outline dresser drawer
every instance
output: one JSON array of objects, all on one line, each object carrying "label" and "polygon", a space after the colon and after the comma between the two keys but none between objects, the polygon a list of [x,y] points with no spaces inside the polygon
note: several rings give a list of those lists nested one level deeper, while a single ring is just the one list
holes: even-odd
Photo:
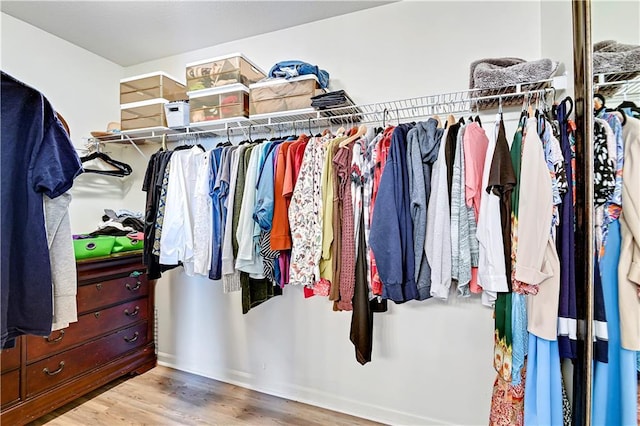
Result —
[{"label": "dresser drawer", "polygon": [[130,276],[79,286],[77,298],[78,302],[78,312],[83,313],[99,309],[108,306],[148,295],[149,287],[145,274],[139,275],[133,272]]},{"label": "dresser drawer", "polygon": [[15,347],[9,349],[5,349],[0,352],[0,367],[2,372],[3,372],[17,368],[20,366],[20,360],[21,350],[20,337],[16,339]]},{"label": "dresser drawer", "polygon": [[143,298],[124,303],[113,307],[79,316],[78,322],[72,324],[67,328],[53,332],[47,337],[27,336],[27,364],[40,358],[54,354],[73,346],[119,328],[127,326],[139,321],[148,319],[148,298]]},{"label": "dresser drawer", "polygon": [[64,382],[92,369],[104,365],[131,350],[145,345],[148,341],[147,329],[148,325],[146,321],[136,325],[59,354],[27,366],[27,398]]},{"label": "dresser drawer", "polygon": [[20,396],[19,388],[20,378],[20,370],[16,370],[6,373],[2,374],[0,377],[0,405],[4,407],[6,405],[10,403],[18,400]]}]

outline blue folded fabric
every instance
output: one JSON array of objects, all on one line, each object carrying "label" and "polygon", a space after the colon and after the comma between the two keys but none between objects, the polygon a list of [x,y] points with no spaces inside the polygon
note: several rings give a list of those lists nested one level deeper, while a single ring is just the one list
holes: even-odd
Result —
[{"label": "blue folded fabric", "polygon": [[268,77],[275,78],[284,78],[288,79],[299,76],[313,74],[317,76],[320,86],[324,89],[328,88],[329,80],[329,74],[327,71],[319,69],[319,67],[299,60],[280,61],[272,67],[269,72]]}]

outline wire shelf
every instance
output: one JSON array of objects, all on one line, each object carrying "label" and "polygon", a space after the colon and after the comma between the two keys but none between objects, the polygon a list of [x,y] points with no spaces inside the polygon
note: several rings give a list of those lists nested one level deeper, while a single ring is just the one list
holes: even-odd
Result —
[{"label": "wire shelf", "polygon": [[640,69],[637,70],[619,73],[614,73],[598,74],[594,76],[594,92],[602,95],[606,98],[618,100],[626,100],[628,97],[632,99],[640,99]]},{"label": "wire shelf", "polygon": [[362,123],[398,123],[438,115],[457,114],[521,104],[526,100],[545,99],[548,94],[556,95],[556,91],[566,89],[566,76],[560,76],[546,80],[490,89],[476,89],[390,101],[341,107],[321,110],[307,109],[267,114],[255,115],[248,118],[229,119],[224,121],[214,121],[206,123],[195,123],[191,126],[179,129],[171,128],[155,128],[150,131],[123,131],[117,142],[134,142],[148,140],[158,140],[165,135],[168,140],[172,140],[211,135],[219,135],[235,136],[239,132],[249,137],[253,134],[284,131],[290,129],[311,132],[315,128]]}]

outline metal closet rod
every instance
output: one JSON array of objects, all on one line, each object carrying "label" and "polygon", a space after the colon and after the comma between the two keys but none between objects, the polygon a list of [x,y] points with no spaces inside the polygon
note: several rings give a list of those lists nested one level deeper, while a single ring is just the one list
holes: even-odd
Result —
[{"label": "metal closet rod", "polygon": [[220,127],[205,129],[193,129],[189,126],[183,131],[175,131],[171,130],[138,136],[134,132],[130,134],[123,132],[120,139],[110,142],[134,142],[161,138],[165,135],[174,141],[192,137],[207,136],[221,136],[225,135],[234,136],[233,131],[241,131],[245,137],[254,129],[267,128],[256,133],[264,133],[295,128],[302,130],[308,130],[311,126],[311,122],[315,123],[313,127],[318,127],[318,122],[328,126],[351,123],[356,124],[391,122],[399,120],[426,117],[442,114],[455,114],[478,111],[482,104],[491,101],[505,101],[514,98],[522,98],[529,101],[536,96],[544,96],[552,92],[555,98],[556,90],[553,86],[524,91],[520,91],[520,84],[515,91],[482,96],[469,96],[473,93],[507,89],[476,89],[469,91],[440,94],[389,102],[364,105],[357,105],[297,114],[303,118],[288,120],[276,121],[280,118],[287,119],[287,115],[269,118],[267,122],[252,122],[251,119],[226,123]]}]

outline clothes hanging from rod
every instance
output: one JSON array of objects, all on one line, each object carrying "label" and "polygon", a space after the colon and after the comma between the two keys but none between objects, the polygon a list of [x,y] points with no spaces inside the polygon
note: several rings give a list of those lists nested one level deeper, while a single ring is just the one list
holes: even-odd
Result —
[{"label": "clothes hanging from rod", "polygon": [[[194,233],[200,268],[185,267],[188,273],[223,280],[225,291],[243,289],[244,313],[254,306],[251,297],[252,283],[240,279],[243,274],[281,289],[288,284],[303,284],[305,297],[328,296],[336,310],[354,310],[352,300],[358,283],[354,279],[359,249],[359,234],[365,232],[368,298],[372,301],[391,299],[399,302],[441,295],[438,285],[433,287],[434,272],[441,284],[442,267],[433,271],[428,252],[422,255],[431,237],[419,229],[428,228],[431,194],[416,188],[444,189],[446,207],[451,205],[450,191],[456,195],[456,205],[469,227],[477,227],[483,196],[482,183],[487,162],[488,137],[475,120],[465,124],[455,123],[445,132],[437,129],[437,119],[422,123],[418,122],[386,127],[382,133],[369,132],[344,145],[346,137],[301,137],[294,141],[279,139],[236,146],[220,146],[210,151],[211,165],[201,167],[207,174],[196,173],[199,203],[208,206],[206,188],[208,179],[211,201],[221,207],[222,215],[212,212],[212,229]],[[372,231],[375,239],[382,228],[376,224],[375,206],[389,207],[397,186],[399,198],[425,204],[424,213],[414,217],[403,200],[397,213],[406,225],[406,248],[397,263],[407,277],[396,291],[388,279],[388,255],[375,256],[376,243],[369,240]],[[454,282],[462,296],[483,293],[483,299],[491,306],[492,287],[483,290],[481,280],[472,288],[470,278]],[[434,180],[435,164],[438,159],[437,153],[446,148],[445,140],[449,142],[450,157],[437,170],[456,177],[455,191],[445,180]],[[462,231],[456,226],[457,244],[478,243],[475,231]],[[470,277],[477,275],[473,267],[479,266],[479,248],[474,256],[458,255],[460,259],[475,258],[473,264],[464,263],[462,270]],[[214,260],[206,272],[203,262],[210,254]],[[212,253],[205,250],[207,238],[212,238]],[[361,192],[354,186],[357,178],[363,181]],[[268,301],[268,291],[255,299]],[[380,272],[377,257],[382,257],[384,266]],[[359,217],[363,217],[364,230],[360,229]],[[445,213],[446,221],[451,224],[449,213]],[[207,217],[209,209],[205,207],[203,217]],[[357,169],[363,169],[360,175],[354,174]],[[451,231],[445,239],[451,241]],[[410,247],[414,254],[408,257]]]}]

